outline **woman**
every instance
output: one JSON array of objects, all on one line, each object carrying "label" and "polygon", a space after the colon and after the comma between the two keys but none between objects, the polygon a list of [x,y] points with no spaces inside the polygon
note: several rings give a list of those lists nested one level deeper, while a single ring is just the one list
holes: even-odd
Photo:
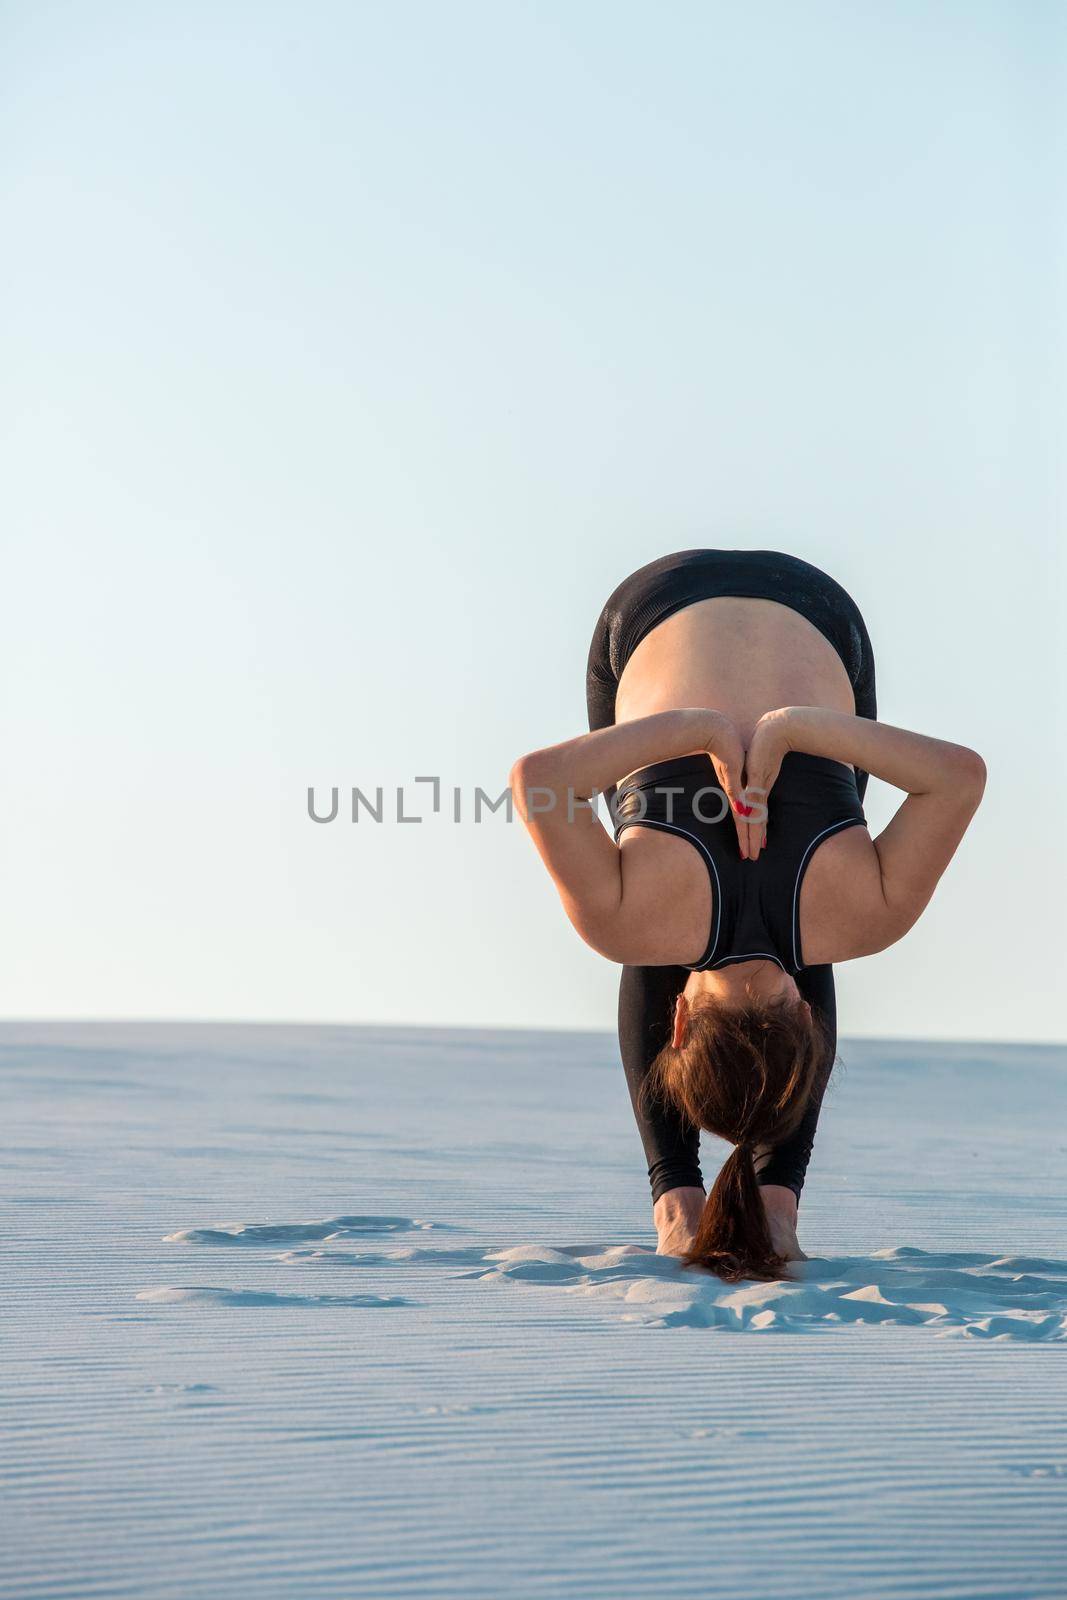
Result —
[{"label": "woman", "polygon": [[[837,1047],[832,963],[878,952],[902,938],[922,913],[981,801],[985,764],[971,749],[878,723],[871,643],[857,606],[835,581],[805,561],[775,552],[695,550],[664,557],[633,574],[611,595],[594,632],[587,672],[590,733],[521,758],[511,772],[512,793],[576,931],[600,954],[623,965],[618,1024],[624,1064],[648,1162],[659,1248],[728,1278],[774,1278],[797,1256],[796,1214],[822,1097]],[[870,772],[906,794],[890,825],[872,841],[861,805]],[[705,1201],[697,1154],[701,1127],[735,1145]],[[607,796],[615,838],[599,822],[595,796]]]}]

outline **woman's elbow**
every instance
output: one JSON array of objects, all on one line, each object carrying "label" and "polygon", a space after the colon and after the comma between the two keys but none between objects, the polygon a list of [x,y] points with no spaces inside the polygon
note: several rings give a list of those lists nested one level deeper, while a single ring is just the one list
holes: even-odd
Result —
[{"label": "woman's elbow", "polygon": [[536,811],[551,809],[547,797],[554,796],[559,782],[552,751],[538,750],[520,757],[513,765],[509,774],[509,788],[513,799],[525,816],[530,807],[529,802],[533,802],[532,809]]},{"label": "woman's elbow", "polygon": [[987,779],[987,769],[985,761],[979,753],[969,747],[957,746],[956,751],[954,778],[959,793],[973,804],[975,810],[983,797]]},{"label": "woman's elbow", "polygon": [[519,795],[542,783],[545,766],[543,759],[544,751],[535,751],[519,757],[513,764],[509,774],[509,787],[514,795]]}]

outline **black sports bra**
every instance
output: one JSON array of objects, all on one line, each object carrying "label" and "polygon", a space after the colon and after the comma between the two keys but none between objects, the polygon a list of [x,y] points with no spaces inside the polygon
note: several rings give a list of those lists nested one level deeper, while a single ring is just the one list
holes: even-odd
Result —
[{"label": "black sports bra", "polygon": [[704,970],[754,958],[772,959],[793,976],[804,967],[799,921],[800,889],[817,845],[850,826],[866,824],[853,769],[833,760],[794,751],[786,755],[768,800],[768,844],[753,863],[741,858],[734,822],[709,756],[700,754],[654,764],[632,774],[618,787],[613,810],[616,841],[627,827],[640,826],[677,834],[689,840],[702,855],[711,881],[713,902],[712,923],[704,955],[688,970]]}]

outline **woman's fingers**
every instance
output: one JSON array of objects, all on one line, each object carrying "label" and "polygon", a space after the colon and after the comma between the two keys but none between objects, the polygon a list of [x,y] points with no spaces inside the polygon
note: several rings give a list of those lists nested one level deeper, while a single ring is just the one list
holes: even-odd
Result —
[{"label": "woman's fingers", "polygon": [[732,812],[741,858],[747,860],[757,860],[767,842],[767,800],[781,765],[781,752],[769,735],[772,731],[758,726],[747,752],[732,728],[720,729],[713,749],[709,750],[717,777]]},{"label": "woman's fingers", "polygon": [[720,787],[725,795],[733,817],[740,851],[743,858],[747,856],[748,840],[748,828],[746,818],[747,804],[744,800],[742,754],[739,740],[736,754],[730,758],[714,757],[713,762]]},{"label": "woman's fingers", "polygon": [[773,718],[765,717],[756,726],[746,753],[744,802],[750,806],[745,853],[748,859],[756,860],[766,845],[768,834],[768,804],[769,796],[780,770],[784,754],[780,733]]},{"label": "woman's fingers", "polygon": [[747,825],[747,835],[748,859],[756,860],[766,843],[767,796],[769,792],[768,788],[758,783],[747,782],[745,788],[745,800],[750,808],[750,815]]},{"label": "woman's fingers", "polygon": [[744,799],[751,808],[748,824],[748,859],[757,859],[767,842],[768,830],[768,802],[770,793],[777,775],[780,763],[775,763],[772,769],[760,762],[753,770],[746,768]]},{"label": "woman's fingers", "polygon": [[750,832],[747,820],[747,813],[749,809],[744,801],[734,801],[732,806],[741,857],[746,860],[751,858]]},{"label": "woman's fingers", "polygon": [[714,750],[710,752],[717,777],[731,810],[738,836],[739,848],[744,856],[747,844],[747,830],[743,831],[745,804],[743,793],[743,777],[745,753],[743,744],[733,725],[729,724],[720,734]]}]

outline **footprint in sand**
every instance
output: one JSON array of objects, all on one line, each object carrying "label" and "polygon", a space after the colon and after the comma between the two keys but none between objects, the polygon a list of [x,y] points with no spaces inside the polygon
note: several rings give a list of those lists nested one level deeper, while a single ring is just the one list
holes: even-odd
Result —
[{"label": "footprint in sand", "polygon": [[[390,1215],[344,1215],[308,1222],[252,1223],[181,1230],[166,1236],[164,1241],[190,1245],[264,1248],[310,1242],[328,1244],[334,1240],[448,1228],[428,1220]],[[272,1290],[206,1285],[177,1285],[143,1290],[135,1296],[140,1302],[152,1304],[207,1304],[249,1308],[311,1308],[316,1307],[385,1308],[409,1305],[407,1298],[369,1293],[348,1294],[326,1293],[316,1294],[280,1293]],[[360,1259],[357,1254],[324,1250],[291,1250],[274,1259],[290,1263],[306,1258],[345,1262]],[[407,1253],[416,1254],[410,1246]]]},{"label": "footprint in sand", "polygon": [[156,1304],[180,1304],[197,1303],[240,1307],[279,1308],[343,1307],[380,1308],[401,1306],[409,1304],[404,1298],[366,1294],[341,1295],[335,1294],[304,1295],[197,1285],[167,1286],[141,1291],[135,1296],[138,1301]]},{"label": "footprint in sand", "polygon": [[211,1245],[242,1246],[282,1245],[412,1231],[443,1230],[447,1225],[403,1216],[359,1215],[343,1215],[316,1221],[285,1223],[250,1223],[183,1230],[164,1236],[165,1242]]}]

